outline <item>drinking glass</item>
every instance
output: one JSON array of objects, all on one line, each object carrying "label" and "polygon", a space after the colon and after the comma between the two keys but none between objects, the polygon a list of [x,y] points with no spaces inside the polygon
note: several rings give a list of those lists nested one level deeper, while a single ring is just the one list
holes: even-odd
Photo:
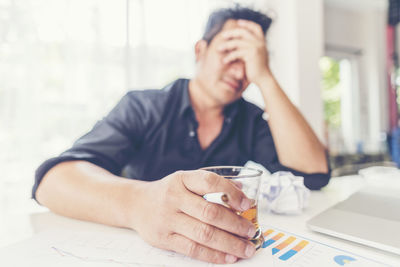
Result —
[{"label": "drinking glass", "polygon": [[260,190],[260,186],[261,178],[263,172],[260,170],[246,167],[234,166],[216,166],[212,167],[206,167],[201,169],[215,173],[227,179],[234,181],[238,181],[242,185],[241,189],[246,196],[253,201],[254,205],[245,211],[236,211],[237,214],[250,221],[251,221],[256,228],[256,233],[254,237],[249,240],[254,243],[257,249],[260,248],[264,241],[263,235],[260,227],[258,221],[258,198]]}]

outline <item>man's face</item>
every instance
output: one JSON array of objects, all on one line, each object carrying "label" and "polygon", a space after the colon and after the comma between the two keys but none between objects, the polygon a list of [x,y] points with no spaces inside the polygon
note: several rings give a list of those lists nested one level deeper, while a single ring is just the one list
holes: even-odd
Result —
[{"label": "man's face", "polygon": [[226,105],[240,98],[243,92],[249,84],[246,75],[245,65],[243,61],[239,60],[226,64],[222,62],[223,58],[230,52],[219,51],[218,47],[226,41],[222,37],[222,33],[227,30],[233,29],[239,27],[236,20],[227,20],[222,29],[207,46],[206,41],[202,40],[196,45],[197,70],[196,77],[207,94],[220,105]]}]

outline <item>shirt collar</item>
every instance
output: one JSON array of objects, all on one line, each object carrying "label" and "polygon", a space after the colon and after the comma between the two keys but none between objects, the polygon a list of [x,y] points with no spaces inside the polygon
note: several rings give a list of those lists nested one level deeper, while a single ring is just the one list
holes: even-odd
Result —
[{"label": "shirt collar", "polygon": [[[184,116],[185,114],[188,110],[192,110],[193,111],[190,99],[189,92],[189,80],[187,79],[183,79],[182,82],[184,82],[183,86],[182,86],[184,89],[182,93],[182,98],[181,106],[179,110],[179,116]],[[238,111],[240,104],[240,102],[244,100],[241,98],[231,103],[224,107],[224,113],[225,119],[230,120],[232,120],[236,115]]]},{"label": "shirt collar", "polygon": [[224,110],[224,114],[225,120],[230,120],[234,119],[234,118],[237,114],[239,109],[240,103],[244,100],[241,98],[232,103],[226,106],[225,106]]},{"label": "shirt collar", "polygon": [[188,110],[192,109],[191,103],[189,95],[189,80],[185,79],[183,79],[182,82],[184,83],[182,87],[183,87],[183,89],[181,101],[181,105],[179,111],[179,116],[183,116],[187,111]]}]

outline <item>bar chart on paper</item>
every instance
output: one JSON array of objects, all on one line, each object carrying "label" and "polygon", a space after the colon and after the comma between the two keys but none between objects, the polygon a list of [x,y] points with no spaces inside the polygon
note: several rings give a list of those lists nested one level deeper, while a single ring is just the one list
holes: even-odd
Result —
[{"label": "bar chart on paper", "polygon": [[361,256],[324,244],[303,238],[294,234],[285,232],[272,227],[264,226],[264,236],[265,240],[262,246],[263,250],[259,253],[271,253],[273,257],[274,266],[288,266],[299,267],[312,266],[337,267],[341,266],[356,267],[356,266],[363,267],[369,266],[373,267],[386,266],[390,266],[365,257]]},{"label": "bar chart on paper", "polygon": [[[83,232],[50,230],[38,234],[29,239],[0,250],[1,266],[47,266],[68,267],[72,266],[99,267],[117,266],[136,267],[189,267],[204,266],[211,267],[216,265],[191,259],[180,254],[155,248],[144,242],[136,233],[126,230],[119,233]],[[223,265],[235,267],[245,266],[298,267],[338,267],[342,266],[357,267],[376,267],[389,266],[371,259],[324,244],[272,227],[261,226],[264,231],[265,242],[252,258],[241,260],[232,265]]]}]

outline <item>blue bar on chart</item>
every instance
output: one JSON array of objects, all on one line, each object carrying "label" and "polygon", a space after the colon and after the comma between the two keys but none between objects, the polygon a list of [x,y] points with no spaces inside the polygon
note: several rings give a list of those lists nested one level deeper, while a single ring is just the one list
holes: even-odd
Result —
[{"label": "blue bar on chart", "polygon": [[283,233],[279,233],[273,237],[272,238],[267,240],[263,243],[262,248],[265,248],[272,244],[278,240],[285,235]]},{"label": "blue bar on chart", "polygon": [[292,236],[291,236],[284,241],[278,245],[276,247],[272,248],[272,254],[274,255],[280,251],[285,248],[290,244],[296,240],[296,238]]},{"label": "blue bar on chart", "polygon": [[293,248],[286,252],[286,253],[279,257],[279,259],[285,261],[289,259],[296,254],[306,246],[309,242],[304,240],[299,243]]}]

